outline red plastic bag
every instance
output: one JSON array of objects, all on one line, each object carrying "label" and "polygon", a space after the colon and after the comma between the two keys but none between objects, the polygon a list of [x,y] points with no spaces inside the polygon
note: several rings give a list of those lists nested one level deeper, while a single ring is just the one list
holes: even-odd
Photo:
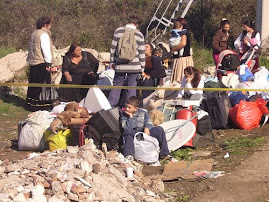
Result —
[{"label": "red plastic bag", "polygon": [[268,114],[268,110],[266,107],[266,102],[263,98],[259,99],[254,102],[249,102],[241,100],[239,104],[235,105],[235,107],[231,108],[229,112],[229,114],[232,120],[235,124],[236,126],[244,130],[250,130],[259,126],[259,123],[261,119],[263,114]]}]

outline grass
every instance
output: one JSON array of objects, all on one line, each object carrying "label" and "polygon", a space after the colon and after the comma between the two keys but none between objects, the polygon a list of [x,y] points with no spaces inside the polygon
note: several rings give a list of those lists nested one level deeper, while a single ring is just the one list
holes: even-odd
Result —
[{"label": "grass", "polygon": [[240,137],[240,138],[229,140],[225,140],[224,143],[226,144],[226,148],[228,151],[229,149],[231,154],[243,154],[245,153],[244,149],[249,148],[258,147],[263,145],[265,140],[265,137],[249,138],[244,137]]},{"label": "grass", "polygon": [[16,49],[14,47],[10,47],[0,46],[0,58],[4,57],[9,54],[12,53],[16,52]]},{"label": "grass", "polygon": [[185,202],[189,200],[190,196],[188,195],[183,195],[179,197],[178,196],[177,201],[180,202]]},{"label": "grass", "polygon": [[259,59],[259,66],[265,66],[268,70],[269,68],[269,61],[268,56],[260,56]]},{"label": "grass", "polygon": [[199,44],[197,42],[193,42],[195,43],[192,43],[193,55],[194,64],[195,68],[202,70],[204,68],[208,66],[214,66],[214,63],[212,53],[212,49],[208,49],[203,47]]},{"label": "grass", "polygon": [[181,160],[190,161],[192,160],[192,155],[191,153],[193,150],[189,148],[185,148],[187,149],[179,149],[175,151],[172,152],[173,157],[177,159],[177,160]]}]

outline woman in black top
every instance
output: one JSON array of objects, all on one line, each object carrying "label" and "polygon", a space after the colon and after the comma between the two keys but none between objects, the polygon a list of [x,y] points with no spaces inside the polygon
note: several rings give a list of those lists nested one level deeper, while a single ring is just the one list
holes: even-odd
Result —
[{"label": "woman in black top", "polygon": [[[171,49],[170,52],[171,53],[173,54],[176,51],[181,51],[179,50],[184,49],[183,51],[183,55],[181,56],[177,55],[173,55],[172,66],[172,71],[171,76],[170,83],[181,83],[182,79],[184,76],[184,69],[189,66],[194,66],[193,59],[192,57],[190,48],[191,44],[189,32],[188,32],[182,36],[179,44]],[[183,18],[179,18],[175,20],[179,22],[181,26],[180,30],[186,29],[187,24],[185,19]]]},{"label": "woman in black top", "polygon": [[[160,79],[166,76],[166,74],[159,57],[153,55],[153,47],[151,44],[147,43],[145,45],[145,57],[146,59],[145,68],[142,74],[142,77],[140,81],[138,81],[138,85],[143,86],[147,86],[154,87],[160,84]],[[154,90],[143,90],[142,93],[142,97],[143,99],[150,95]]]},{"label": "woman in black top", "polygon": [[[77,44],[72,44],[63,59],[63,63],[62,68],[63,76],[60,84],[65,84],[88,85],[92,85],[96,84],[98,78],[97,73],[98,68],[99,64],[98,60],[89,52],[82,51],[80,46]],[[84,97],[85,99],[88,89],[82,88],[59,88],[59,100],[67,102],[71,101],[80,102]]]}]

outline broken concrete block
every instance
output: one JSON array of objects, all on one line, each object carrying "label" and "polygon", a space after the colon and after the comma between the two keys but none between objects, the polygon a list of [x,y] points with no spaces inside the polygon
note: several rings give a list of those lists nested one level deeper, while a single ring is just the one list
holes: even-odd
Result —
[{"label": "broken concrete block", "polygon": [[[14,199],[15,202],[27,202],[27,201],[23,193],[19,193]],[[0,198],[0,201],[4,201],[4,200]]]},{"label": "broken concrete block", "polygon": [[19,170],[23,167],[22,166],[21,164],[13,164],[6,166],[5,171],[6,173],[13,172],[17,170]]},{"label": "broken concrete block", "polygon": [[71,146],[67,146],[67,149],[66,149],[68,153],[70,153],[74,154],[78,153],[79,149],[77,145],[76,147]]},{"label": "broken concrete block", "polygon": [[93,164],[92,169],[93,167],[93,173],[98,174],[101,170],[101,166],[98,162],[97,164]]},{"label": "broken concrete block", "polygon": [[61,184],[59,181],[55,181],[51,184],[52,188],[52,189],[55,193],[63,191]]},{"label": "broken concrete block", "polygon": [[31,192],[32,194],[32,199],[34,200],[38,200],[40,202],[47,202],[47,200],[45,196],[44,197],[44,192],[45,190],[43,186],[38,185],[34,187],[34,190],[33,188]]},{"label": "broken concrete block", "polygon": [[81,170],[87,173],[89,173],[93,171],[93,166],[88,163],[87,161],[83,160],[82,162],[81,160],[80,168],[81,166]]},{"label": "broken concrete block", "polygon": [[165,189],[163,181],[160,179],[154,179],[156,180],[152,180],[151,187],[153,190],[157,191],[164,192],[164,188]]},{"label": "broken concrete block", "polygon": [[79,199],[78,195],[71,193],[68,194],[68,199],[72,201],[78,201]]}]

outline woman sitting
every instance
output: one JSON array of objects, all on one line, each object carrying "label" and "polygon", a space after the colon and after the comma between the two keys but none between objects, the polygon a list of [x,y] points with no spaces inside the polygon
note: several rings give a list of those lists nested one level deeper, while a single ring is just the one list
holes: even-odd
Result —
[{"label": "woman sitting", "polygon": [[[72,44],[63,59],[63,63],[62,68],[63,76],[60,84],[65,84],[88,85],[92,85],[96,84],[98,77],[97,72],[99,65],[98,61],[92,54],[88,52],[82,51],[81,47],[77,44]],[[85,99],[88,89],[82,88],[59,88],[59,99],[62,101],[69,102],[71,101],[80,102],[84,97]]]},{"label": "woman sitting", "polygon": [[[203,88],[204,86],[204,76],[202,76],[198,70],[191,66],[189,66],[184,69],[184,76],[181,84],[181,88]],[[188,98],[195,94],[203,94],[203,90],[180,90],[178,94],[177,99]]]},{"label": "woman sitting", "polygon": [[[160,83],[160,79],[166,76],[165,70],[162,66],[162,65],[161,61],[159,57],[153,55],[153,47],[151,44],[147,43],[145,45],[145,52],[146,60],[144,72],[142,73],[142,77],[138,83],[139,86],[144,86],[155,87],[159,85]],[[149,96],[154,90],[143,90],[142,93],[142,97],[143,99]]]}]

